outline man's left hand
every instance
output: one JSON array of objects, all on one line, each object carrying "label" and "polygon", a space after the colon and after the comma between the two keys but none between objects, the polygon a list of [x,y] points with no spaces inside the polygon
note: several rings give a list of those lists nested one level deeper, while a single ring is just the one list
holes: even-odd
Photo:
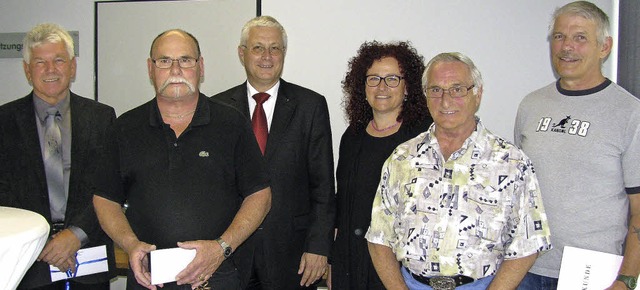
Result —
[{"label": "man's left hand", "polygon": [[619,281],[615,280],[612,285],[608,288],[605,290],[628,290],[628,288],[623,282]]},{"label": "man's left hand", "polygon": [[64,272],[70,269],[73,273],[76,271],[76,259],[75,255],[82,245],[80,241],[71,230],[66,229],[54,235],[51,238],[46,244],[44,248],[38,257],[38,261],[42,261],[54,266]]},{"label": "man's left hand", "polygon": [[185,249],[196,249],[196,257],[187,266],[187,267],[176,276],[177,285],[191,284],[193,288],[200,286],[212,276],[224,260],[224,258],[221,246],[215,240],[197,240],[199,241],[178,242],[178,247]]},{"label": "man's left hand", "polygon": [[298,274],[303,274],[302,278],[300,282],[300,286],[309,286],[316,282],[323,276],[327,269],[327,265],[328,260],[326,256],[319,255],[306,252],[304,252],[301,258]]}]

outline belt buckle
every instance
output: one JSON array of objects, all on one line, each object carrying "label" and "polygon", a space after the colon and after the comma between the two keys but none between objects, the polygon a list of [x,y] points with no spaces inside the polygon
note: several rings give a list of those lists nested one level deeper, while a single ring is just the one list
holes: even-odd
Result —
[{"label": "belt buckle", "polygon": [[451,290],[455,289],[455,281],[453,278],[444,276],[439,276],[435,277],[431,277],[429,283],[430,286],[435,290]]}]

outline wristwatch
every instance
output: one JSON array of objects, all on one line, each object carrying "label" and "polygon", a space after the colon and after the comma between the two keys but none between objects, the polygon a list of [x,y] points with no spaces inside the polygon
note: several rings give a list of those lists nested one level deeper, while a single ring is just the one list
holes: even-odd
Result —
[{"label": "wristwatch", "polygon": [[637,284],[637,277],[622,275],[623,274],[619,274],[616,279],[618,281],[620,281],[624,283],[627,287],[627,288],[632,290],[636,288]]},{"label": "wristwatch", "polygon": [[223,254],[225,258],[225,259],[230,257],[232,253],[232,249],[230,245],[220,238],[216,239],[216,240],[222,248],[223,250]]}]

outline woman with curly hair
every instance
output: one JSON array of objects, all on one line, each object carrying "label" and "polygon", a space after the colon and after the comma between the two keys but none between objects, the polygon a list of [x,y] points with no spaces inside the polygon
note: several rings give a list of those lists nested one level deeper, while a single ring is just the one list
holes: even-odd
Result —
[{"label": "woman with curly hair", "polygon": [[330,282],[332,289],[385,289],[373,267],[364,236],[369,226],[373,199],[380,179],[382,165],[396,146],[427,130],[432,121],[428,112],[426,98],[421,88],[421,77],[424,70],[424,58],[407,42],[382,43],[374,41],[362,43],[356,56],[349,61],[349,70],[341,84],[345,95],[343,104],[349,124],[341,139],[339,151],[339,160],[336,174],[338,207],[336,239],[332,251]]}]

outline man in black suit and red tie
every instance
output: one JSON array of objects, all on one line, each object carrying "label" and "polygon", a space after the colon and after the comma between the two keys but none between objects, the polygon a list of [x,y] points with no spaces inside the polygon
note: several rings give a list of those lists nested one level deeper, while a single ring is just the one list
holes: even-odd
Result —
[{"label": "man in black suit and red tie", "polygon": [[335,215],[335,198],[331,133],[327,103],[324,97],[306,88],[284,81],[281,77],[287,46],[287,35],[281,24],[271,16],[259,16],[247,22],[242,30],[238,53],[247,75],[247,82],[211,97],[232,105],[252,119],[253,129],[268,166],[271,179],[272,207],[261,227],[252,237],[246,247],[254,246],[253,257],[246,258],[253,261],[252,271],[245,271],[252,275],[248,289],[313,289],[327,269],[327,259],[332,241]]},{"label": "man in black suit and red tie", "polygon": [[[23,65],[27,80],[34,90],[27,96],[0,106],[0,205],[26,209],[41,214],[51,225],[50,236],[38,259],[27,272],[17,289],[65,289],[66,280],[51,283],[50,265],[58,267],[62,271],[77,271],[76,253],[82,248],[106,245],[109,269],[115,270],[112,242],[101,229],[92,205],[94,178],[99,169],[97,160],[105,143],[106,130],[115,121],[115,112],[111,107],[77,95],[70,91],[70,85],[75,77],[76,65],[73,40],[66,30],[55,24],[39,24],[26,34],[23,45]],[[109,289],[109,282],[116,272],[111,271],[69,279],[70,289]]]}]

